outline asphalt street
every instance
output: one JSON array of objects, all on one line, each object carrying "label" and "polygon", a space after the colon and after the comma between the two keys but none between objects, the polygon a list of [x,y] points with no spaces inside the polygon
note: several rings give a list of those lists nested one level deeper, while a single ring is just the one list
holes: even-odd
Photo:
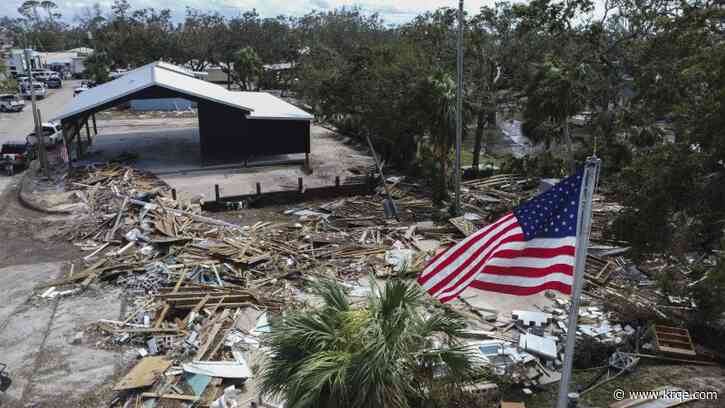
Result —
[{"label": "asphalt street", "polygon": [[[27,134],[33,130],[34,125],[30,100],[26,100],[26,105],[24,111],[17,113],[0,113],[0,144],[10,141],[24,141]],[[47,121],[61,112],[64,107],[73,97],[73,89],[79,85],[79,81],[64,81],[61,89],[50,89],[47,97],[38,101],[37,104],[43,121]]]}]

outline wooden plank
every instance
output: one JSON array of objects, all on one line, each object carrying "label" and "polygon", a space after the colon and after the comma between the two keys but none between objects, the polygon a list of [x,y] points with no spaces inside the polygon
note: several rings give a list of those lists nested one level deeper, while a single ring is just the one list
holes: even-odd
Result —
[{"label": "wooden plank", "polygon": [[171,366],[172,362],[165,357],[161,356],[153,356],[144,358],[125,375],[114,387],[114,391],[119,391],[152,386],[162,374]]},{"label": "wooden plank", "polygon": [[[155,328],[159,328],[162,324],[165,319],[167,314],[170,309],[169,303],[164,303],[163,308],[154,326]],[[172,292],[170,293],[174,294],[178,292],[181,285],[185,279],[187,273],[187,269],[182,270],[181,275]]]},{"label": "wooden plank", "polygon": [[140,395],[144,398],[151,398],[168,399],[184,401],[189,401],[194,402],[198,401],[200,397],[191,395],[171,394],[161,394],[149,392],[145,392]]},{"label": "wooden plank", "polygon": [[218,315],[214,323],[203,344],[199,348],[194,359],[195,360],[202,360],[208,349],[213,342],[216,337],[221,329],[229,313],[229,309],[224,309],[222,313]]}]

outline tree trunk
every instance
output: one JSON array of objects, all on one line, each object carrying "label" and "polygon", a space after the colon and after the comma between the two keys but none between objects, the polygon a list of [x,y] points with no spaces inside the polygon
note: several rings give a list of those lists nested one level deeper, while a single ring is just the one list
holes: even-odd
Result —
[{"label": "tree trunk", "polygon": [[477,124],[475,136],[475,140],[473,154],[472,163],[473,173],[476,178],[479,174],[479,164],[480,156],[482,145],[482,141],[484,133],[486,121],[486,111],[482,109],[483,110],[479,110],[477,117]]}]

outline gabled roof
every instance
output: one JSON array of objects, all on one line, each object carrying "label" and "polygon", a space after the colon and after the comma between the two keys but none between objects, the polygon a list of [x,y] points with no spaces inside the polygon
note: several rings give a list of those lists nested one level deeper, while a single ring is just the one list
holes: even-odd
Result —
[{"label": "gabled roof", "polygon": [[222,104],[244,111],[249,119],[310,120],[315,119],[312,115],[279,98],[265,92],[236,92],[230,91],[223,87],[197,78],[194,72],[173,64],[157,61],[128,72],[116,79],[84,91],[78,95],[68,104],[63,112],[52,120],[58,121],[86,112],[154,86],[165,88],[192,97]]},{"label": "gabled roof", "polygon": [[249,112],[255,111],[252,107],[243,105],[236,95],[221,86],[195,78],[192,73],[181,67],[162,62],[155,62],[135,69],[116,79],[89,89],[76,96],[54,120],[61,120],[101,106],[108,103],[154,86],[158,86],[197,98],[219,103]]}]

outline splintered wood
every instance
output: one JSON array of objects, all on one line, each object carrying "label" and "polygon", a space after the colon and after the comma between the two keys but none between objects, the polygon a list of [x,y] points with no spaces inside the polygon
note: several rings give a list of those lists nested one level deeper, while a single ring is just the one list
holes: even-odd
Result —
[{"label": "splintered wood", "polygon": [[[249,370],[243,353],[256,348],[266,332],[271,331],[270,319],[289,308],[307,305],[306,282],[323,278],[344,281],[352,297],[366,298],[370,289],[359,284],[359,279],[399,277],[414,278],[434,254],[474,233],[537,193],[538,180],[509,173],[463,183],[463,215],[449,219],[433,208],[425,187],[405,182],[402,177],[386,180],[401,215],[398,220],[386,217],[381,196],[344,198],[306,208],[286,209],[287,222],[264,222],[243,226],[202,215],[200,203],[173,199],[169,188],[154,177],[118,163],[78,170],[68,181],[88,208],[88,215],[63,233],[87,254],[75,262],[69,275],[47,283],[43,288],[73,285],[79,291],[93,285],[115,284],[124,288],[128,302],[127,313],[116,320],[101,320],[93,327],[105,336],[108,346],[133,345],[144,358],[116,385],[116,390],[130,391],[128,399],[140,406],[145,398],[194,402],[207,406],[221,394],[221,377],[228,374],[235,378]],[[586,292],[591,298],[615,303],[610,310],[635,311],[656,317],[667,317],[655,299],[628,287],[617,279],[626,262],[611,254],[626,251],[617,243],[602,253],[591,251],[586,264]],[[687,355],[692,342],[678,331],[661,329],[658,333],[658,349]],[[618,207],[598,197],[595,214],[596,237],[605,242],[601,233]],[[184,371],[184,365],[223,362],[216,375],[204,376]],[[522,329],[511,322],[500,332],[487,331],[487,337],[509,342],[513,331]],[[242,329],[238,322],[250,320],[257,323]]]}]

